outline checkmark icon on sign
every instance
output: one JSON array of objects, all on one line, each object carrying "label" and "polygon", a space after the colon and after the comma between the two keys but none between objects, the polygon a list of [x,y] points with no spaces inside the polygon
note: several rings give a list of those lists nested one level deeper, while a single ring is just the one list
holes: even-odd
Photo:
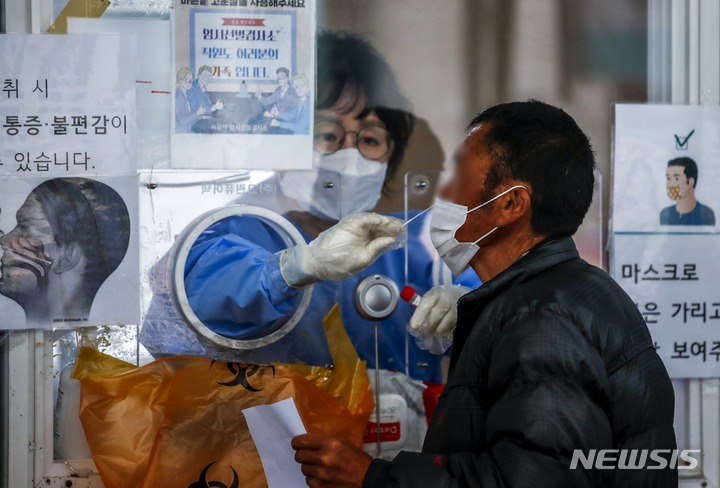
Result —
[{"label": "checkmark icon on sign", "polygon": [[685,138],[681,140],[681,138],[677,135],[674,136],[676,141],[676,149],[682,149],[687,150],[688,148],[688,142],[691,136],[694,134],[695,130],[692,130]]}]

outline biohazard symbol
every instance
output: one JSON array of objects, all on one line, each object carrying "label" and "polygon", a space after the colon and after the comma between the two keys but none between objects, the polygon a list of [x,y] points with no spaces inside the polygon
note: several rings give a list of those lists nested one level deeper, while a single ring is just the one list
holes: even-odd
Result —
[{"label": "biohazard symbol", "polygon": [[223,483],[218,481],[207,481],[207,473],[209,469],[214,463],[214,462],[206,466],[203,470],[200,476],[199,480],[191,484],[188,488],[235,488],[239,488],[239,479],[237,474],[235,470],[231,467],[233,474],[233,481],[230,487]]},{"label": "biohazard symbol", "polygon": [[[256,392],[262,391],[251,386],[248,379],[259,371],[260,367],[259,365],[251,365],[240,363],[236,363],[228,362],[227,365],[228,370],[234,375],[233,379],[227,382],[216,381],[217,384],[224,386],[235,386],[240,385],[249,391]],[[275,367],[272,365],[268,366],[263,366],[271,368],[274,376],[275,374]],[[212,361],[210,367],[212,367],[215,361]]]}]

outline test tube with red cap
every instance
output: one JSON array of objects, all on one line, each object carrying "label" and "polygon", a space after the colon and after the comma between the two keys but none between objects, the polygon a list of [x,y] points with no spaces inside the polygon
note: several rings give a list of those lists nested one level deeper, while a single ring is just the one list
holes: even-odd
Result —
[{"label": "test tube with red cap", "polygon": [[400,294],[400,297],[407,302],[416,307],[418,306],[420,302],[422,297],[410,286],[406,286]]}]

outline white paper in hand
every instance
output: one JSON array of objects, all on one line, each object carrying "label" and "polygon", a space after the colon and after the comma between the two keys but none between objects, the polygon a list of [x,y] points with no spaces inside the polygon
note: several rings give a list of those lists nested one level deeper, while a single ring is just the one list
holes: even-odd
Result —
[{"label": "white paper in hand", "polygon": [[294,459],[295,452],[291,446],[291,438],[306,433],[306,431],[293,400],[291,398],[272,404],[253,407],[243,410],[251,435],[260,455],[269,488],[300,488],[307,487],[305,478],[301,471],[301,466]]}]

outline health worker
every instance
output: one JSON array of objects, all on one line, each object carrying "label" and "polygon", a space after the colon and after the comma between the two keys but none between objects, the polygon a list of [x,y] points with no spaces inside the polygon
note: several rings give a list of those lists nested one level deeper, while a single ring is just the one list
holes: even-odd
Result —
[{"label": "health worker", "polygon": [[[457,298],[481,284],[473,270],[455,269],[455,284],[440,282],[439,262],[429,234],[431,212],[425,213],[404,226],[405,212],[384,215],[367,212],[374,208],[389,180],[397,174],[415,121],[388,64],[366,40],[343,33],[327,32],[318,35],[317,93],[314,132],[313,168],[321,172],[337,172],[340,176],[340,203],[334,205],[314,192],[319,172],[283,172],[269,179],[302,210],[283,212],[309,243],[289,248],[269,225],[251,216],[230,217],[211,226],[198,238],[188,256],[185,272],[185,286],[189,303],[202,322],[216,333],[235,339],[255,339],[278,329],[297,308],[299,292],[314,283],[311,302],[303,318],[287,335],[271,345],[242,353],[242,361],[258,363],[278,362],[326,365],[332,362],[321,321],[338,301],[343,323],[358,352],[369,368],[375,368],[374,323],[360,316],[352,300],[357,283],[368,275],[381,274],[390,277],[401,289],[405,283],[405,244],[409,245],[408,282],[424,297],[421,313],[413,317],[414,325],[427,335],[450,336],[455,319]],[[414,339],[405,337],[411,307],[402,301],[395,314],[382,322],[379,330],[380,368],[406,372],[406,353],[409,375],[420,380],[441,382],[441,356],[419,348]],[[159,320],[146,321],[141,340],[150,348],[160,335],[165,353],[188,353],[167,345],[173,342],[162,333]],[[420,212],[409,212],[410,219]]]}]

